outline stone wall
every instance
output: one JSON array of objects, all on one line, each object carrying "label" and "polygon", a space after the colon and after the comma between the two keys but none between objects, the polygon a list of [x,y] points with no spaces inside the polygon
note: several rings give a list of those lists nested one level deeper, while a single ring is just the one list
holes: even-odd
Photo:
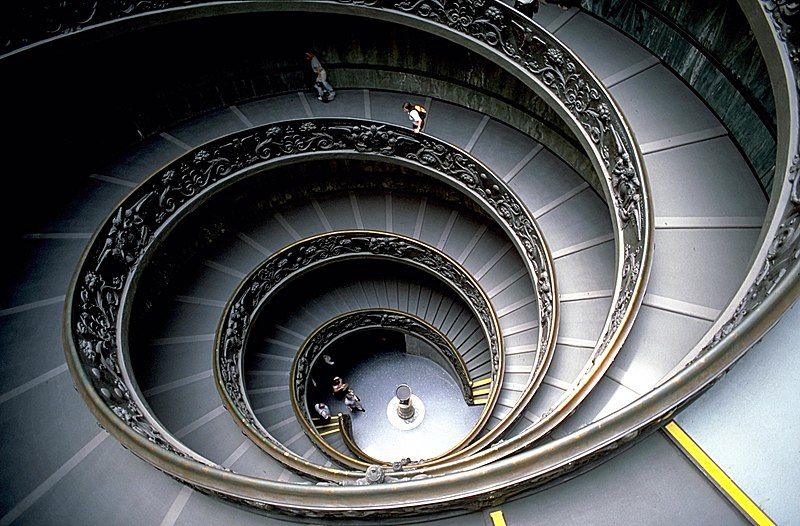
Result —
[{"label": "stone wall", "polygon": [[776,151],[775,146],[775,109],[766,66],[745,17],[735,0],[705,0],[701,2],[690,0],[583,0],[582,5],[585,10],[627,34],[656,55],[685,81],[713,110],[728,129],[756,173],[766,191],[771,188]]}]

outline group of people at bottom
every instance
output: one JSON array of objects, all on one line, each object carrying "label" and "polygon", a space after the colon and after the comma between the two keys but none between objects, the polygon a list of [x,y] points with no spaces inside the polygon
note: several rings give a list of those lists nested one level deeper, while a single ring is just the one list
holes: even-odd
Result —
[{"label": "group of people at bottom", "polygon": [[[309,62],[315,78],[314,87],[317,92],[319,101],[326,103],[331,102],[335,97],[335,90],[328,80],[326,71],[319,59],[313,51],[306,51],[305,56]],[[412,129],[414,133],[418,133],[422,131],[424,127],[427,114],[427,110],[423,105],[404,102],[403,109],[407,114],[412,123]],[[537,11],[538,9],[538,0],[537,0]]]},{"label": "group of people at bottom", "polygon": [[[341,377],[337,376],[332,379],[332,390],[333,396],[337,399],[343,399],[345,406],[349,409],[351,413],[355,411],[366,412],[360,399],[349,386]],[[323,402],[319,402],[314,405],[315,411],[325,423],[331,419],[331,411],[328,405]]]}]

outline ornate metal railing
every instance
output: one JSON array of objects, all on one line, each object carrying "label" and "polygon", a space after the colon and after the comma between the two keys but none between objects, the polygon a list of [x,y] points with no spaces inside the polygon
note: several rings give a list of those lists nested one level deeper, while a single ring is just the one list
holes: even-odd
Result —
[{"label": "ornate metal railing", "polygon": [[[158,446],[162,452],[150,452],[160,461],[153,463],[161,467],[167,465],[163,452],[177,453],[210,466],[214,464],[187,450],[150,415],[136,384],[129,376],[129,359],[127,335],[128,312],[140,273],[165,233],[172,229],[185,212],[238,177],[305,157],[344,156],[387,159],[434,175],[471,197],[512,234],[512,240],[522,253],[527,266],[534,269],[532,278],[539,293],[539,310],[543,328],[542,345],[537,354],[537,363],[547,364],[555,342],[556,309],[552,302],[555,287],[550,257],[527,211],[496,175],[461,151],[429,137],[416,135],[404,128],[355,120],[317,120],[292,122],[249,130],[209,143],[166,167],[129,195],[98,232],[86,252],[72,287],[71,300],[66,311],[68,336],[67,349],[72,371],[82,387],[83,395],[98,417],[124,443],[132,447],[139,442],[137,435]],[[313,476],[342,481],[350,480],[354,474],[329,470],[319,471],[305,462],[290,467]],[[492,406],[501,382],[502,366],[495,362],[497,373],[488,405]]]},{"label": "ornate metal railing", "polygon": [[[434,326],[418,316],[409,313],[387,308],[354,310],[340,315],[322,324],[304,341],[294,359],[290,376],[290,385],[294,387],[292,393],[300,408],[304,406],[300,402],[305,399],[311,374],[318,358],[324,353],[326,348],[339,339],[356,331],[377,328],[392,329],[418,338],[429,344],[436,352],[458,384],[466,403],[472,403],[471,380],[469,370],[462,357],[448,338]],[[313,417],[309,411],[303,411],[309,420]]]},{"label": "ornate metal railing", "polygon": [[[332,453],[327,442],[313,423],[313,416],[309,410],[307,393],[316,362],[329,346],[341,338],[358,331],[379,328],[396,330],[416,337],[428,343],[436,353],[436,362],[444,364],[458,384],[466,403],[471,405],[473,398],[469,371],[463,359],[450,341],[435,327],[423,319],[408,313],[390,309],[383,308],[357,310],[340,315],[321,325],[304,341],[294,358],[290,372],[291,400],[292,406],[307,435],[328,456],[345,465],[362,468],[362,464],[350,464],[354,459],[334,449]],[[383,462],[367,455],[356,445],[349,428],[340,416],[339,425],[345,445],[360,460],[370,465],[379,464],[390,464],[393,462]]]},{"label": "ornate metal railing", "polygon": [[[392,233],[359,230],[326,233],[296,242],[270,256],[242,281],[224,310],[215,345],[214,368],[216,383],[225,404],[244,433],[266,452],[277,459],[286,462],[288,457],[295,457],[292,466],[300,471],[306,464],[301,456],[292,452],[273,437],[256,417],[246,392],[243,365],[251,325],[264,305],[277,293],[298,277],[320,267],[354,259],[375,259],[392,261],[423,270],[444,283],[469,306],[485,334],[492,366],[492,404],[486,406],[475,425],[459,445],[467,442],[480,432],[491,413],[502,383],[504,358],[498,320],[487,296],[471,275],[456,262],[438,250],[419,241]],[[374,315],[367,312],[335,319],[309,337],[298,352],[290,372],[292,405],[304,430],[328,456],[346,466],[364,470],[376,461],[365,462],[345,455],[328,445],[313,428],[304,400],[311,363],[325,346],[342,334],[369,324],[386,324],[408,330],[413,328],[407,317],[385,312]],[[429,330],[426,323],[413,324],[433,340],[444,339],[435,329]],[[310,474],[316,476],[327,473],[328,469],[318,465]],[[337,480],[338,470],[333,470],[328,477]],[[445,344],[447,355],[458,355]],[[450,356],[458,365],[459,359]]]},{"label": "ornate metal railing", "polygon": [[[325,514],[352,515],[423,513],[441,508],[482,505],[478,496],[516,491],[568,471],[598,454],[598,449],[576,458],[576,445],[570,442],[545,459],[533,456],[544,450],[553,453],[552,444],[513,459],[499,460],[477,473],[466,472],[398,485],[389,492],[382,488],[345,488],[331,502],[328,489],[276,483],[224,472],[183,455],[174,441],[143,409],[141,397],[125,371],[126,347],[126,310],[140,266],[147,260],[158,234],[170,228],[170,222],[211,186],[224,185],[229,175],[258,168],[272,158],[291,158],[301,152],[387,157],[441,177],[480,202],[520,244],[525,262],[534,277],[540,313],[540,343],[535,377],[540,379],[551,354],[557,319],[551,263],[542,250],[537,230],[522,206],[485,167],[427,137],[414,137],[389,127],[355,124],[328,128],[337,132],[334,140],[309,124],[295,123],[290,139],[282,128],[249,131],[226,143],[219,141],[196,151],[192,160],[159,173],[127,199],[114,219],[104,225],[87,251],[67,305],[67,350],[71,370],[98,419],[122,442],[154,465],[204,490],[236,502],[305,515]],[[552,426],[577,406],[606,370],[630,329],[647,280],[652,242],[652,212],[641,158],[630,131],[615,103],[597,80],[570,51],[540,27],[496,0],[393,2],[374,0],[284,2],[265,0],[261,2],[213,2],[179,10],[181,18],[214,15],[224,6],[232,11],[267,10],[300,10],[343,13],[389,20],[443,36],[497,62],[536,91],[564,117],[586,149],[604,183],[617,242],[616,285],[609,314],[589,365],[567,397],[546,420]],[[178,15],[167,4],[147,24]],[[80,322],[86,315],[93,319],[90,325]],[[344,143],[346,148],[327,147]]]},{"label": "ornate metal railing", "polygon": [[414,336],[429,344],[437,355],[428,357],[438,363],[443,363],[457,383],[466,403],[471,404],[473,399],[471,385],[472,380],[467,365],[450,340],[438,329],[418,316],[393,309],[382,308],[378,309],[362,309],[344,313],[320,325],[303,343],[294,358],[289,376],[289,384],[292,388],[291,394],[292,404],[297,414],[305,416],[309,425],[314,417],[308,409],[307,395],[313,371],[319,357],[323,355],[328,347],[338,340],[354,332],[370,329],[390,329]]}]

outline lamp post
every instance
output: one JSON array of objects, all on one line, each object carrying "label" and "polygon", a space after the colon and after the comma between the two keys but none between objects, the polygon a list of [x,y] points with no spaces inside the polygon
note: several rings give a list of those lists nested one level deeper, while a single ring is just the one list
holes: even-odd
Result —
[{"label": "lamp post", "polygon": [[412,430],[419,426],[422,422],[426,412],[424,403],[417,395],[413,394],[409,384],[401,384],[395,388],[395,396],[391,398],[387,406],[386,413],[387,418],[393,427],[402,430]]},{"label": "lamp post", "polygon": [[411,388],[406,384],[401,384],[396,389],[395,394],[399,402],[397,408],[397,413],[403,420],[408,420],[414,417],[415,409],[413,405]]}]

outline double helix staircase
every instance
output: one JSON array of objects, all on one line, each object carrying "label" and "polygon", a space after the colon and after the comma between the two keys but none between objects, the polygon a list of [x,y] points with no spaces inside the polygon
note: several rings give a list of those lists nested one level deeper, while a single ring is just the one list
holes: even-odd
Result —
[{"label": "double helix staircase", "polygon": [[[388,310],[419,318],[443,334],[462,359],[480,400],[487,384],[498,389],[478,438],[493,446],[469,453],[489,464],[494,453],[519,442],[560,407],[593,366],[619,277],[613,214],[607,199],[546,145],[494,118],[444,100],[408,93],[352,87],[338,89],[335,102],[323,105],[306,92],[284,93],[199,116],[138,144],[114,163],[86,177],[50,216],[38,215],[15,247],[15,266],[6,276],[0,333],[4,359],[0,403],[5,454],[1,522],[44,523],[63,516],[78,524],[117,520],[126,508],[139,510],[128,522],[213,523],[265,520],[175,482],[108,440],[73,389],[61,349],[61,313],[85,245],[129,192],[181,156],[193,157],[210,140],[291,120],[311,122],[318,118],[356,118],[375,125],[409,125],[400,107],[407,100],[427,105],[427,134],[464,151],[505,182],[533,217],[552,258],[557,282],[558,333],[546,372],[537,380],[541,304],[526,261],[507,232],[485,209],[441,197],[439,180],[427,192],[404,184],[404,170],[374,173],[390,183],[330,189],[276,203],[262,196],[247,197],[259,205],[257,215],[233,210],[191,223],[202,232],[213,232],[167,273],[164,287],[144,293],[132,322],[131,371],[146,406],[166,432],[203,461],[234,473],[303,488],[324,481],[327,472],[352,482],[364,476],[362,464],[338,431],[321,438],[355,465],[332,458],[305,429],[291,396],[292,365],[305,342],[325,323],[358,310]],[[699,355],[698,345],[724,312],[748,274],[768,204],[750,168],[721,123],[697,96],[646,50],[588,14],[544,5],[537,21],[560,39],[600,78],[617,103],[639,145],[649,180],[653,207],[654,247],[647,288],[624,346],[577,408],[537,439],[536,447],[565,438],[638,401]],[[340,232],[377,232],[419,242],[463,268],[482,289],[497,320],[502,348],[502,380],[498,386],[481,382],[493,375],[491,349],[482,325],[464,298],[433,276],[387,262],[336,263],[286,285],[256,319],[242,363],[245,394],[261,427],[281,445],[273,449],[248,435],[220,394],[214,359],[232,297],[258,266],[302,241]],[[574,481],[513,502],[520,510],[566,494],[582,482]],[[587,476],[609,481],[633,461],[616,459]],[[457,469],[470,455],[417,471],[426,477]],[[693,480],[691,487],[670,489],[710,496],[702,481],[676,469],[675,480]],[[660,439],[650,438],[640,444],[659,459],[673,458]],[[538,387],[519,411],[515,411],[531,382]],[[477,524],[484,519],[475,513],[454,520]],[[286,463],[280,446],[299,459]],[[325,181],[326,173],[319,173],[302,181]],[[469,407],[476,420],[483,406]],[[358,415],[351,422],[358,438]]]}]

